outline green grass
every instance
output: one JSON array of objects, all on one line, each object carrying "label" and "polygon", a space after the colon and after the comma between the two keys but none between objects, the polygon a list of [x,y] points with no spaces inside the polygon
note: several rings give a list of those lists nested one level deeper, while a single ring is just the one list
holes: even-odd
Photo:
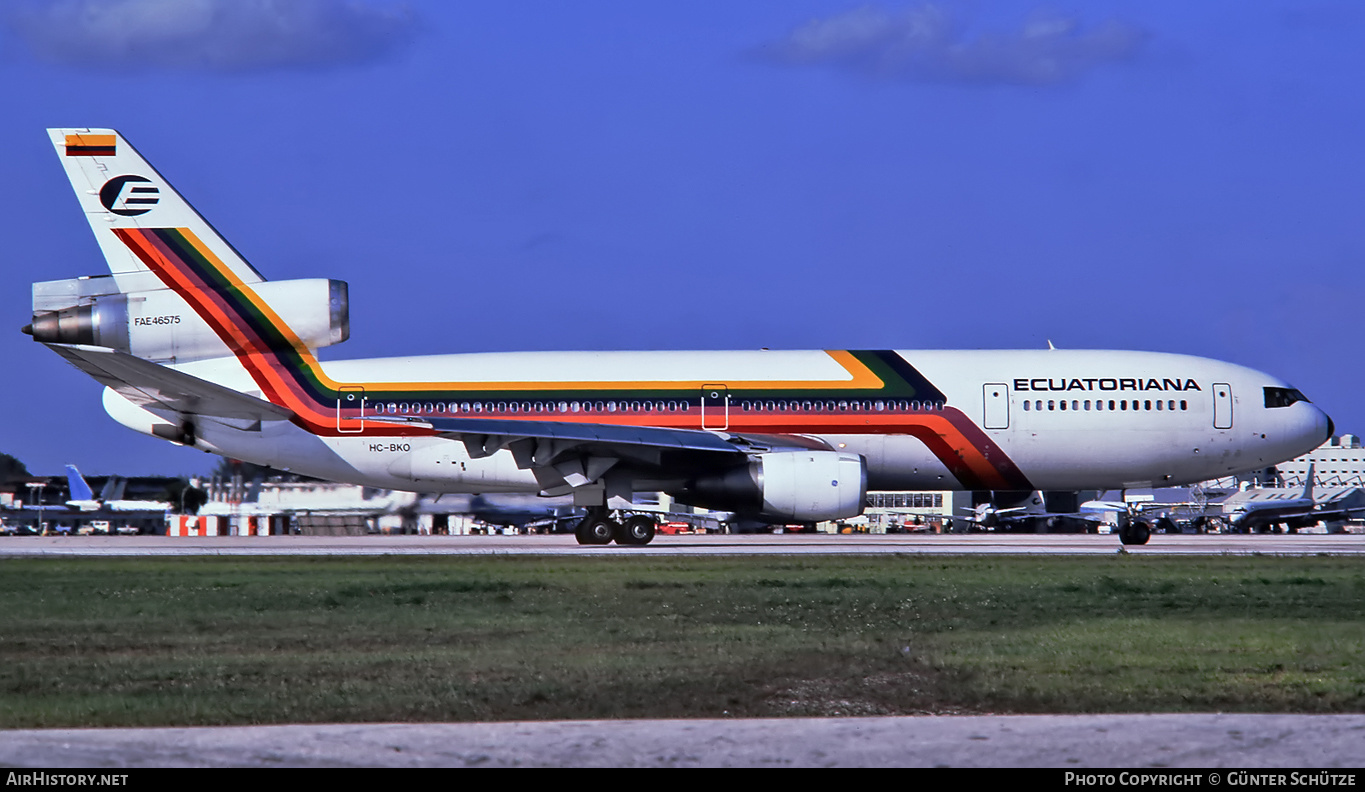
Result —
[{"label": "green grass", "polygon": [[909,714],[931,712],[1104,712],[1161,711],[1360,712],[1365,706],[1365,580],[1357,560],[1329,558],[1117,558],[661,558],[459,557],[348,559],[19,559],[0,561],[0,727],[233,724],[350,721],[447,721],[582,718]]}]

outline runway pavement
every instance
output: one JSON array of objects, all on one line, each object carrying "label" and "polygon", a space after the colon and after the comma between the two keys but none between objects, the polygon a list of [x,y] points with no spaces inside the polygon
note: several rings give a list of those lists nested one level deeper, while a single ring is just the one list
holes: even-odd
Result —
[{"label": "runway pavement", "polygon": [[[1004,767],[1105,768],[1350,768],[1365,765],[1365,715],[1170,714],[1073,716],[981,716],[695,721],[612,721],[539,723],[323,725],[174,729],[45,730],[0,732],[0,764],[16,767],[100,767],[107,768],[235,766],[696,767]],[[1124,547],[1112,535],[799,535],[661,536],[645,548],[579,546],[571,536],[155,537],[0,537],[0,557],[507,554],[712,556],[719,555],[1034,554],[1057,555],[1359,555],[1365,554],[1365,535],[1153,535],[1148,545]]]},{"label": "runway pavement", "polygon": [[398,535],[350,536],[162,537],[140,536],[0,537],[0,557],[45,556],[314,555],[627,555],[698,556],[765,554],[822,555],[943,554],[1103,555],[1124,552],[1142,555],[1365,555],[1365,534],[1219,535],[1155,534],[1145,546],[1122,546],[1116,535],[884,534],[838,535],[808,534],[659,536],[647,547],[580,546],[571,535],[455,536]]},{"label": "runway pavement", "polygon": [[[1039,767],[1075,771],[1091,768],[1158,768],[1160,773],[1185,768],[1225,768],[1218,779],[1181,773],[1185,786],[1247,785],[1248,777],[1235,774],[1263,769],[1360,768],[1365,760],[1365,715],[1193,715],[963,716],[805,719],[524,722],[515,723],[307,725],[261,727],[0,731],[0,765],[16,768],[64,768],[229,767]],[[1338,774],[1347,786],[1365,786],[1364,772]],[[1126,785],[1165,786],[1153,775]],[[1330,776],[1317,783],[1337,786]]]}]

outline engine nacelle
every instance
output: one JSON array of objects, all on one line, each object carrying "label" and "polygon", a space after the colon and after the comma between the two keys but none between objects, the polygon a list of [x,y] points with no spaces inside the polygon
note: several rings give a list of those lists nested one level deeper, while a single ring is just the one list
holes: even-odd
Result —
[{"label": "engine nacelle", "polygon": [[[144,277],[103,276],[34,284],[34,322],[26,329],[37,341],[107,347],[155,362],[180,363],[234,354],[218,335],[176,292],[166,288],[127,289],[128,284],[149,285]],[[349,337],[349,311],[347,283],[319,278],[255,283],[249,286],[310,350],[339,343]]]},{"label": "engine nacelle", "polygon": [[802,451],[760,453],[746,466],[738,467],[719,475],[701,478],[692,484],[692,500],[705,507],[729,510],[784,522],[805,523],[849,518],[861,514],[866,503],[867,481],[866,464],[861,456],[830,451]]}]

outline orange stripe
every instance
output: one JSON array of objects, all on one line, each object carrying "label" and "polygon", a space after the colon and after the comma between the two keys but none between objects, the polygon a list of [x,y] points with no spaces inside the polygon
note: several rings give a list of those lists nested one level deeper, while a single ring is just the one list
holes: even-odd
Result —
[{"label": "orange stripe", "polygon": [[109,135],[70,134],[65,137],[65,145],[69,147],[111,147],[116,145],[116,136]]}]

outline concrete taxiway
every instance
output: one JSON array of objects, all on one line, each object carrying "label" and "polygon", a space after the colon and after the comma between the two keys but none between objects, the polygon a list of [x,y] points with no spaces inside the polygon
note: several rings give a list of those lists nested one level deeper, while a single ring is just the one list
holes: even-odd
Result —
[{"label": "concrete taxiway", "polygon": [[[1365,737],[1365,714],[1324,716],[1196,714],[1191,715],[963,716],[802,719],[527,722],[456,724],[381,724],[197,728],[0,731],[0,764],[10,767],[66,768],[225,767],[1047,767],[1074,770],[1089,768],[1232,768],[1239,772],[1260,768],[1360,768]],[[1215,780],[1206,775],[1197,785],[1237,784],[1230,770]],[[1347,774],[1355,786],[1365,783],[1358,772]]]},{"label": "concrete taxiway", "polygon": [[1101,555],[1122,552],[1144,555],[1365,555],[1365,534],[1237,535],[1154,535],[1147,545],[1124,547],[1115,535],[1085,535],[913,534],[891,535],[756,534],[659,536],[647,547],[581,546],[569,535],[497,535],[435,536],[401,535],[347,536],[164,537],[144,536],[12,537],[0,539],[0,557],[45,556],[311,555],[648,555],[673,556],[746,555],[870,555],[893,554],[936,555],[1012,554],[1035,555]]}]

